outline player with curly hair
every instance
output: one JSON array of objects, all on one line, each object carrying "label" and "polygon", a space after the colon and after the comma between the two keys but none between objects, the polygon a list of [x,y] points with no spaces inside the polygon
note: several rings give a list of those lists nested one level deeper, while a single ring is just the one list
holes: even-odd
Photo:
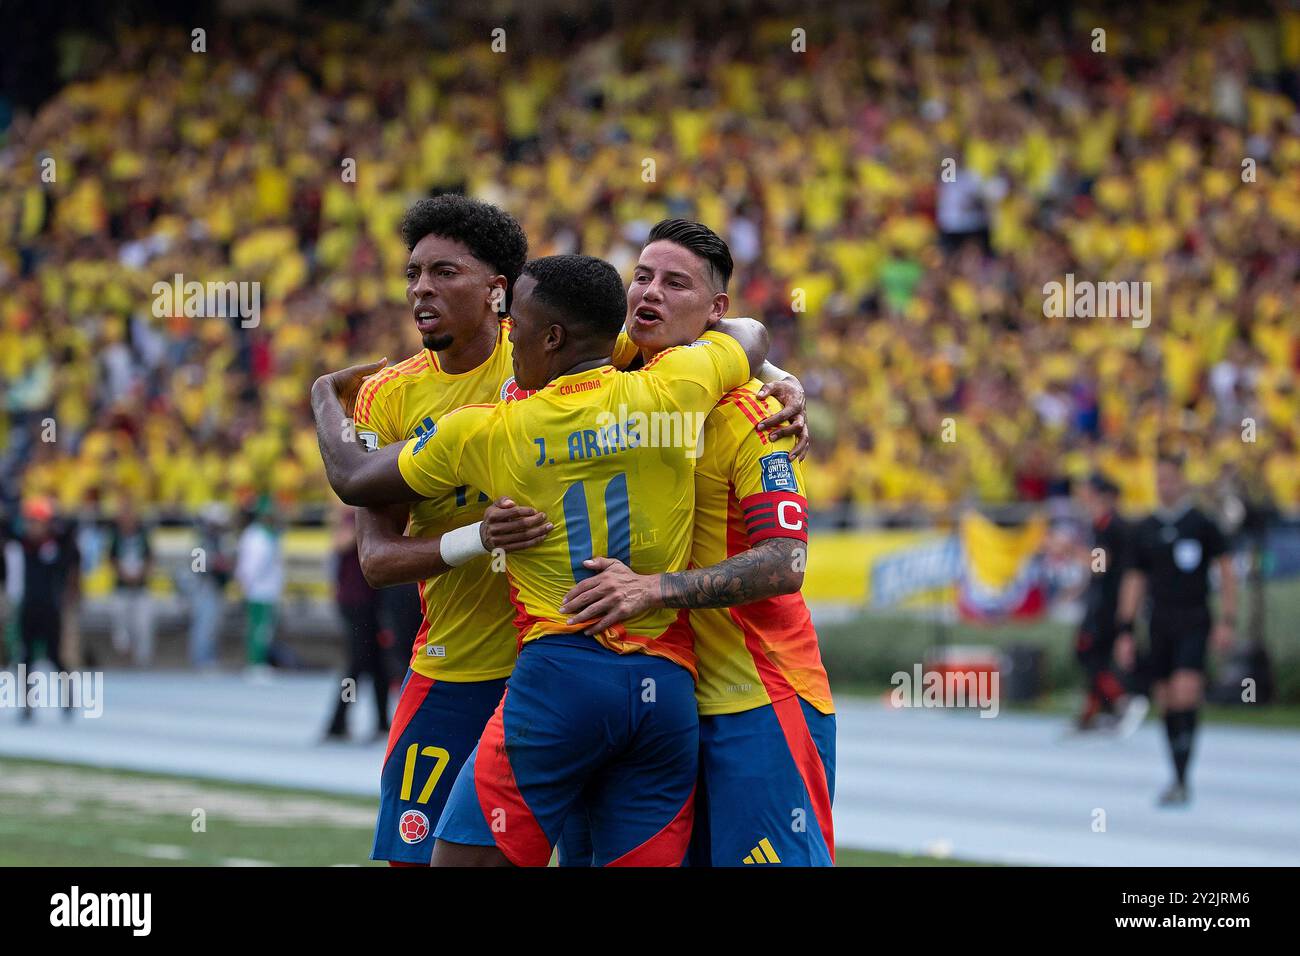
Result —
[{"label": "player with curly hair", "polygon": [[[428,501],[357,511],[358,550],[365,577],[375,587],[420,581],[422,618],[388,738],[381,778],[381,800],[371,857],[400,865],[428,865],[433,845],[432,830],[458,772],[500,700],[517,654],[512,610],[504,574],[495,573],[486,553],[497,546],[507,552],[533,544],[545,534],[546,516],[504,500],[492,505],[480,489],[463,486]],[[409,359],[379,370],[358,389],[353,412],[357,440],[370,450],[430,433],[440,416],[462,405],[512,400],[525,394],[514,387],[507,307],[527,254],[527,239],[515,218],[493,205],[458,195],[443,195],[414,203],[401,222],[401,234],[410,252],[407,268],[407,298],[424,347]]]}]

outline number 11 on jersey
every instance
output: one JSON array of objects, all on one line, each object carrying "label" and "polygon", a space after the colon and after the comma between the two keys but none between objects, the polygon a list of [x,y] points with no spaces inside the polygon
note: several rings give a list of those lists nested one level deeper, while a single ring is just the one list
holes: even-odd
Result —
[{"label": "number 11 on jersey", "polygon": [[[583,562],[594,557],[585,482],[575,482],[566,489],[563,499],[564,514],[571,566],[575,583],[592,576],[594,572],[584,567]],[[611,478],[605,489],[604,499],[607,528],[607,556],[618,560],[630,567],[631,528],[626,473],[620,473]]]}]

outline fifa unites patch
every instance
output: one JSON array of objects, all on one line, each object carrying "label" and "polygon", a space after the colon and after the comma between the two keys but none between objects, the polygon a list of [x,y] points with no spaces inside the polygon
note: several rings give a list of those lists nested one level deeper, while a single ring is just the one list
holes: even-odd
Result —
[{"label": "fifa unites patch", "polygon": [[766,492],[781,491],[798,493],[798,487],[788,452],[780,451],[759,458],[762,488]]},{"label": "fifa unites patch", "polygon": [[417,844],[429,836],[430,826],[428,818],[422,811],[411,809],[404,812],[399,819],[398,827],[399,835],[406,844]]}]

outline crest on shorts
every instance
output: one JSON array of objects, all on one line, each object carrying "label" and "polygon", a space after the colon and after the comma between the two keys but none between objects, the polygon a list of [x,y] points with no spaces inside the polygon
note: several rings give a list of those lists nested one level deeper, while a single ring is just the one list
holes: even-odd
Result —
[{"label": "crest on shorts", "polygon": [[429,819],[422,811],[412,809],[404,812],[400,817],[398,827],[400,837],[406,844],[417,844],[426,838],[430,831]]},{"label": "crest on shorts", "polygon": [[1184,573],[1194,571],[1200,565],[1202,554],[1201,542],[1194,539],[1182,539],[1175,542],[1173,549],[1173,559],[1176,566]]}]

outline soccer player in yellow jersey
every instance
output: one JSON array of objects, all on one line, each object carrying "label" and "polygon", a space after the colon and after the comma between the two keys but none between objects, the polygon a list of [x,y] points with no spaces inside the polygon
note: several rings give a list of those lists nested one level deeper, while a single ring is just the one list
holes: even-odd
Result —
[{"label": "soccer player in yellow jersey", "polygon": [[[420,581],[422,617],[389,736],[381,777],[380,805],[371,857],[399,865],[429,865],[433,844],[432,831],[456,777],[501,698],[517,653],[513,615],[503,574],[494,573],[487,549],[515,550],[545,536],[545,516],[519,507],[495,508],[484,521],[488,500],[481,488],[462,485],[426,500],[358,511],[358,552],[366,579],[376,587]],[[417,354],[366,379],[355,398],[355,438],[371,450],[425,434],[444,413],[463,405],[522,397],[514,383],[507,320],[498,316],[526,259],[527,241],[517,221],[499,208],[456,194],[416,202],[404,217],[400,231],[410,253],[406,269],[408,302],[424,346]]]},{"label": "soccer player in yellow jersey", "polygon": [[692,641],[678,612],[654,609],[587,637],[587,622],[570,623],[559,605],[574,583],[590,574],[583,561],[607,553],[654,574],[686,568],[694,504],[694,459],[704,418],[722,396],[748,380],[764,361],[768,339],[760,324],[737,321],[685,347],[664,351],[637,373],[620,373],[608,361],[626,314],[626,293],[612,265],[586,256],[552,256],[528,262],[516,286],[511,336],[516,383],[541,391],[523,402],[465,407],[446,415],[417,439],[367,455],[343,437],[345,413],[339,397],[357,368],[319,378],[311,394],[323,459],[332,488],[349,504],[372,506],[441,495],[462,484],[516,497],[550,516],[557,529],[540,544],[509,556],[507,572],[522,648],[506,694],[460,774],[435,832],[434,865],[546,864],[566,816],[581,793],[587,804],[596,864],[677,865],[683,860],[690,834],[698,754]]},{"label": "soccer player in yellow jersey", "polygon": [[[595,620],[594,629],[610,627],[655,609],[688,608],[698,661],[701,756],[691,864],[721,866],[753,864],[834,865],[832,809],[836,717],[810,614],[800,594],[808,544],[805,487],[796,441],[756,427],[774,405],[755,379],[728,392],[707,417],[696,475],[696,511],[690,570],[658,574],[636,573],[613,554],[584,563],[597,574],[575,585],[562,608],[572,619]],[[726,243],[703,224],[668,219],[653,227],[629,288],[628,336],[651,364],[662,350],[695,339],[726,314],[732,261]]]}]

